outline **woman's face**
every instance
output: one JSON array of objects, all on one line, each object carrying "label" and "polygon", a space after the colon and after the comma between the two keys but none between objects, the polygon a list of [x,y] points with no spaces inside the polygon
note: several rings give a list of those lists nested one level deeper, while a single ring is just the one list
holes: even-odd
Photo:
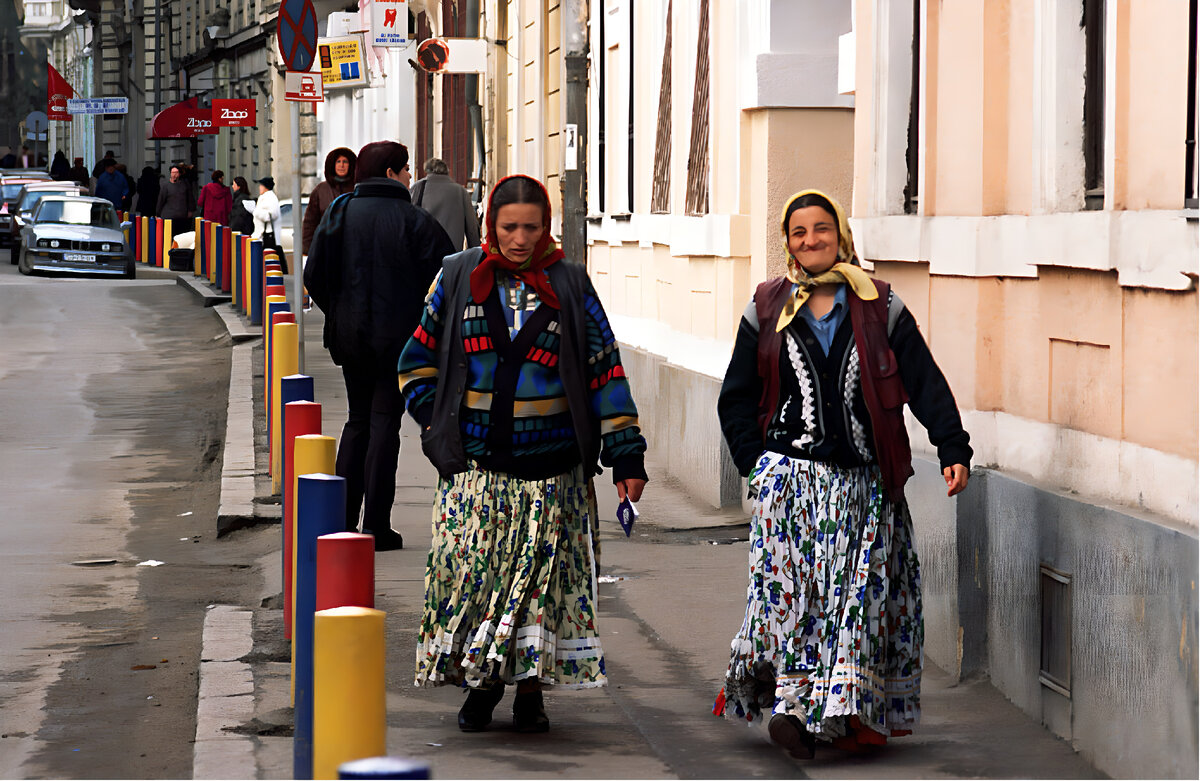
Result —
[{"label": "woman's face", "polygon": [[797,209],[789,217],[787,243],[790,252],[805,271],[814,276],[830,269],[838,260],[838,234],[836,217],[820,206],[813,205]]},{"label": "woman's face", "polygon": [[500,253],[510,261],[520,264],[530,258],[534,248],[546,230],[543,220],[543,208],[541,204],[514,203],[499,207],[495,223]]},{"label": "woman's face", "polygon": [[349,159],[344,156],[339,156],[335,162],[335,172],[337,176],[344,177],[348,175],[350,166]]}]

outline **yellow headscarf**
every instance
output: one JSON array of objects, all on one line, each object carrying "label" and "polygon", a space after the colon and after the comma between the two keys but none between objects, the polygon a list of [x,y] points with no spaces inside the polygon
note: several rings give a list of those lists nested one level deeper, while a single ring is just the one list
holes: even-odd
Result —
[{"label": "yellow headscarf", "polygon": [[[785,251],[788,257],[788,267],[787,278],[797,285],[795,293],[785,304],[776,326],[776,332],[782,331],[791,321],[805,302],[813,289],[821,285],[845,282],[861,300],[870,301],[878,298],[878,293],[870,277],[860,266],[855,252],[852,233],[843,208],[838,201],[818,190],[808,189],[794,194],[785,202],[781,215],[781,227]],[[828,270],[816,276],[812,276],[805,270],[791,253],[787,238],[788,231],[787,220],[791,203],[808,194],[815,194],[827,200],[834,208],[838,224],[838,261]]]}]

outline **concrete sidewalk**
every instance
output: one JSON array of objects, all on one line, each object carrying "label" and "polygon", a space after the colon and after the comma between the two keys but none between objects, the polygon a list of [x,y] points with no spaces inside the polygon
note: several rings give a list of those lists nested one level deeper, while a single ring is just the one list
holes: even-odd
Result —
[{"label": "concrete sidewalk", "polygon": [[[415,423],[405,420],[392,525],[405,536],[405,550],[376,554],[376,607],[387,612],[388,753],[429,762],[438,778],[546,777],[637,778],[717,777],[934,778],[955,777],[1102,778],[1064,743],[1027,718],[983,680],[956,682],[936,667],[925,670],[922,725],[913,737],[891,741],[886,749],[867,756],[820,748],[814,761],[796,762],[770,744],[763,728],[748,729],[713,717],[710,711],[744,607],[747,522],[742,512],[702,507],[648,464],[652,480],[639,507],[643,515],[628,540],[613,519],[616,495],[604,477],[596,478],[602,517],[599,618],[611,685],[603,689],[546,692],[552,730],[546,735],[518,735],[507,722],[508,695],[488,732],[464,735],[456,727],[462,692],[453,688],[419,689],[413,686],[413,653],[420,614],[436,474],[421,454]],[[263,597],[261,604],[211,607],[206,617],[194,762],[194,778],[288,778],[293,777],[288,647],[282,633],[280,556],[275,554],[260,561]],[[230,471],[223,483],[222,518],[252,527],[239,533],[278,533],[278,510],[266,474],[261,392],[261,343],[253,338],[232,348],[243,353],[233,362],[226,461]],[[322,313],[315,309],[305,314],[305,373],[313,377],[326,435],[339,436],[347,412],[342,377],[321,346]],[[227,304],[215,306],[232,333],[246,326]]]}]

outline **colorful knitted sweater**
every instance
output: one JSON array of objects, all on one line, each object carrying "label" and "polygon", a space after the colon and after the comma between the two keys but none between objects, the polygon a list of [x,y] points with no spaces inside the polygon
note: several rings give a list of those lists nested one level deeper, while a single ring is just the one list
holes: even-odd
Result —
[{"label": "colorful knitted sweater", "polygon": [[[544,479],[567,472],[582,461],[558,365],[559,355],[559,310],[538,301],[532,290],[524,290],[515,323],[513,310],[501,297],[508,299],[512,281],[499,272],[497,286],[482,306],[469,300],[462,314],[463,344],[468,362],[459,429],[465,454],[485,469],[504,472],[526,479]],[[590,379],[590,412],[599,422],[602,464],[613,469],[613,479],[646,478],[643,462],[646,443],[640,431],[636,409],[614,336],[598,296],[588,282],[584,302],[589,359],[586,374]],[[399,359],[399,381],[409,413],[423,426],[429,425],[438,379],[438,346],[448,314],[441,273],[428,296],[420,323]]]}]

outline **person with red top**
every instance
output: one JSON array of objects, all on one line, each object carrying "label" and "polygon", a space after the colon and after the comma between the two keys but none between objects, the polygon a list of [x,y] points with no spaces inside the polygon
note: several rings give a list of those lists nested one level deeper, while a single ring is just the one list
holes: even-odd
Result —
[{"label": "person with red top", "polygon": [[232,194],[229,188],[223,184],[224,172],[219,169],[212,173],[211,181],[202,188],[197,203],[197,209],[204,219],[224,225],[228,223],[232,207]]},{"label": "person with red top", "polygon": [[748,482],[752,506],[747,604],[743,624],[732,640],[729,666],[713,712],[736,720],[757,722],[769,715],[768,735],[796,758],[812,758],[818,741],[855,751],[884,744],[889,736],[907,735],[919,719],[923,631],[919,570],[904,485],[913,471],[903,412],[906,401],[937,449],[949,497],[966,488],[972,452],[953,395],[909,311],[886,283],[869,276],[859,265],[850,228],[840,204],[815,189],[791,196],[780,219],[788,261],[788,274],[762,283],[744,312],[718,400],[718,416],[735,465]]},{"label": "person with red top", "polygon": [[457,719],[463,732],[485,730],[507,685],[516,684],[512,720],[517,732],[536,733],[550,729],[540,687],[585,688],[607,685],[604,658],[596,623],[597,511],[593,478],[600,464],[610,467],[618,498],[637,502],[648,479],[643,465],[646,446],[613,331],[582,263],[566,261],[550,234],[550,201],[540,181],[521,175],[501,179],[490,195],[485,245],[447,257],[427,299],[421,321],[399,359],[399,381],[410,414],[423,426],[422,449],[441,474],[432,515],[433,534],[416,662],[417,685],[457,685],[469,691]]}]

